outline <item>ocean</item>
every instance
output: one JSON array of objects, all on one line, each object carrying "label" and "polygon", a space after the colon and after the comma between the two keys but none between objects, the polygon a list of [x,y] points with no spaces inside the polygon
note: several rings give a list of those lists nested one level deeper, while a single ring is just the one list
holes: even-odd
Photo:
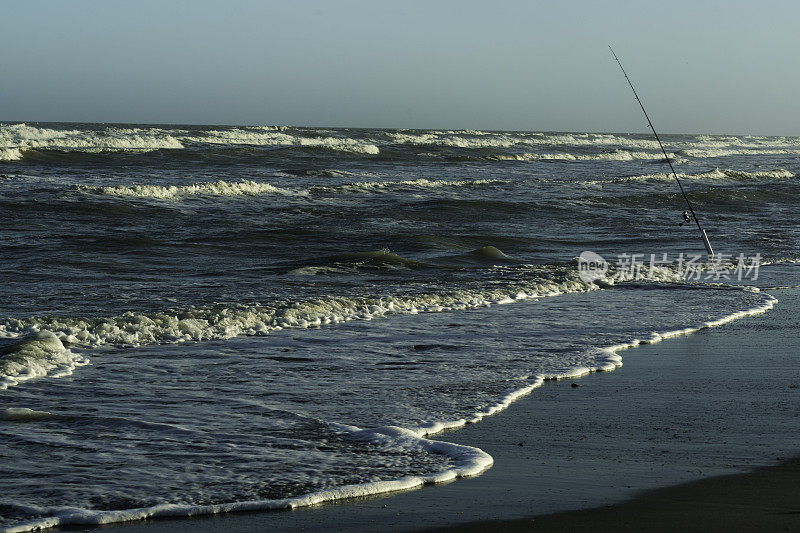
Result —
[{"label": "ocean", "polygon": [[769,310],[777,301],[763,289],[797,282],[800,138],[721,135],[664,135],[665,147],[717,255],[708,261],[696,225],[683,219],[687,206],[654,138],[641,134],[350,129],[273,126],[208,126],[4,123],[0,125],[0,458],[0,526],[8,531],[242,510],[279,509],[409,488],[477,474],[492,466],[492,457],[478,448],[436,441],[435,433],[482,420],[548,381],[615,369],[628,348]]}]

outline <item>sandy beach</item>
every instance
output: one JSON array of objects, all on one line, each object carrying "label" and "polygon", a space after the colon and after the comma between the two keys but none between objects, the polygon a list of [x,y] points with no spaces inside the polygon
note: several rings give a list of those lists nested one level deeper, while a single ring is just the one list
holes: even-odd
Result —
[{"label": "sandy beach", "polygon": [[[535,523],[555,529],[589,527],[602,518],[607,528],[658,524],[666,530],[704,524],[730,512],[730,520],[754,507],[760,509],[759,521],[774,519],[775,526],[796,520],[797,500],[790,488],[796,479],[797,463],[787,460],[800,452],[795,436],[800,430],[798,411],[798,317],[800,290],[786,289],[771,292],[781,301],[773,311],[719,327],[622,352],[625,365],[613,372],[593,374],[577,380],[550,382],[496,416],[436,438],[479,447],[494,456],[494,466],[478,477],[383,497],[284,512],[234,514],[220,517],[154,521],[120,525],[127,531],[154,533],[188,527],[205,531],[306,530],[312,531],[382,530],[409,531],[443,527],[481,529],[513,526],[527,530],[535,516],[552,515]],[[633,498],[633,502],[606,508]]]}]

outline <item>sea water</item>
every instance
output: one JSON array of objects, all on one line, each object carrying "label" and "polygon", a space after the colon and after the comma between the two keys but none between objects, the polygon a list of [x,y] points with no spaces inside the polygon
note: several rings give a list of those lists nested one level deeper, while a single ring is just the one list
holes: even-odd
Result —
[{"label": "sea water", "polygon": [[[0,526],[17,532],[50,526],[290,507],[408,488],[476,474],[491,466],[493,458],[478,448],[435,441],[435,432],[481,421],[549,380],[616,368],[626,348],[768,310],[776,301],[764,288],[785,283],[798,257],[800,138],[667,134],[664,145],[720,259],[687,276],[686,264],[704,250],[696,227],[682,218],[687,207],[654,139],[638,134],[332,129],[327,128],[68,124],[0,124],[0,490]],[[577,257],[591,251],[609,262],[609,270],[587,279]],[[759,278],[755,265],[773,265],[772,279]]]}]

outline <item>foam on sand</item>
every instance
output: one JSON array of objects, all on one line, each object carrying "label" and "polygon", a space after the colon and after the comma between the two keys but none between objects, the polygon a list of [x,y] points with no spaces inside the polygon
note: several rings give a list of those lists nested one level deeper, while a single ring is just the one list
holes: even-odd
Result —
[{"label": "foam on sand", "polygon": [[162,504],[140,508],[104,511],[70,507],[28,508],[32,511],[45,517],[22,522],[5,529],[5,533],[20,533],[59,526],[78,525],[97,525],[140,520],[148,518],[184,517],[236,512],[293,509],[329,502],[413,489],[428,484],[442,483],[458,478],[477,475],[492,465],[493,461],[490,455],[477,448],[422,438],[414,431],[394,426],[366,429],[340,424],[332,424],[334,430],[355,440],[363,441],[384,449],[407,450],[423,453],[444,455],[452,459],[452,466],[442,471],[424,475],[402,477],[398,479],[346,485],[289,498],[245,501],[206,505],[178,504]]},{"label": "foam on sand", "polygon": [[[673,331],[651,333],[649,337],[632,340],[626,343],[594,349],[594,364],[571,367],[546,375],[537,375],[523,379],[524,386],[504,395],[467,418],[449,421],[433,421],[412,429],[393,426],[364,429],[339,423],[329,424],[333,430],[351,439],[367,442],[380,449],[439,454],[451,459],[451,465],[443,470],[423,475],[406,476],[396,479],[345,485],[284,499],[251,500],[207,505],[179,504],[160,504],[147,507],[117,510],[98,510],[70,507],[26,508],[30,512],[44,516],[16,524],[6,529],[7,533],[19,533],[52,527],[72,525],[97,525],[138,520],[147,518],[184,517],[246,511],[261,511],[304,507],[327,502],[394,492],[479,474],[494,463],[492,457],[478,448],[427,439],[427,437],[442,430],[459,427],[469,423],[475,423],[504,409],[548,380],[574,378],[593,372],[614,370],[623,363],[618,352],[641,344],[660,342],[665,339],[720,325],[744,317],[762,313],[773,307],[777,300],[769,295],[764,295],[762,302],[754,307]],[[754,290],[746,287],[735,290]]]},{"label": "foam on sand", "polygon": [[[719,326],[738,319],[763,313],[773,308],[779,300],[768,294],[763,294],[764,298],[761,303],[751,308],[724,315],[717,319],[706,321],[675,330],[660,332],[653,332],[643,338],[635,338],[625,343],[611,346],[593,348],[590,352],[594,364],[568,367],[556,372],[528,377],[524,386],[499,397],[497,401],[474,413],[472,417],[446,421],[433,421],[413,429],[420,435],[427,436],[449,429],[455,429],[470,423],[476,423],[507,408],[510,404],[541,386],[548,380],[572,379],[596,372],[612,371],[623,364],[619,352],[643,344],[653,344],[673,337],[691,334],[701,330]],[[759,292],[757,288],[724,286],[725,289]]]}]

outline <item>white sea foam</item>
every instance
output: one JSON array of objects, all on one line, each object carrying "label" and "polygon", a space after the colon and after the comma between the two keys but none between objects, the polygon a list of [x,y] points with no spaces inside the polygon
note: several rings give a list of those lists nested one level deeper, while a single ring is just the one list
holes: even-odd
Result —
[{"label": "white sea foam", "polygon": [[25,149],[93,152],[128,151],[149,151],[163,149],[183,149],[187,143],[229,145],[285,146],[307,146],[374,155],[380,152],[377,145],[346,137],[291,135],[285,132],[286,128],[275,127],[237,128],[226,130],[213,130],[199,136],[180,129],[110,127],[102,130],[64,130],[31,126],[24,124],[0,125],[0,160],[11,160],[21,158]]},{"label": "white sea foam", "polygon": [[374,144],[360,141],[347,137],[319,136],[311,137],[292,135],[276,131],[254,131],[237,129],[229,130],[214,130],[201,137],[192,137],[192,141],[215,144],[233,144],[267,146],[303,146],[327,148],[332,150],[345,151],[374,155],[380,152],[379,148]]},{"label": "white sea foam", "polygon": [[[0,322],[0,335],[7,337],[31,336],[13,348],[0,367],[0,382],[5,384],[3,388],[34,377],[63,375],[89,361],[64,347],[63,343],[80,348],[93,348],[106,345],[135,346],[227,339],[243,335],[265,335],[284,329],[303,329],[358,320],[370,320],[390,316],[472,309],[530,299],[599,289],[601,285],[610,286],[614,282],[586,283],[579,280],[576,271],[569,270],[557,275],[561,279],[543,278],[482,290],[459,290],[454,292],[375,298],[332,297],[272,306],[263,305],[235,306],[222,305],[192,308],[182,311],[147,314],[126,313],[119,316],[103,319],[75,318],[46,318],[6,319]],[[651,272],[653,279],[661,281],[682,281],[678,273],[665,269],[657,269]],[[627,281],[626,272],[621,272],[620,281]],[[627,274],[632,280],[633,272]]]},{"label": "white sea foam", "polygon": [[106,195],[163,199],[173,199],[202,196],[251,196],[267,194],[280,194],[289,195],[297,193],[287,189],[276,187],[271,184],[251,181],[228,182],[221,180],[213,182],[194,183],[189,185],[173,186],[149,185],[145,184],[128,186],[122,185],[91,188],[86,188]]},{"label": "white sea foam", "polygon": [[800,154],[800,150],[796,149],[773,149],[751,148],[721,148],[699,149],[688,148],[677,151],[679,155],[697,158],[707,158],[726,157],[740,155],[795,155]]},{"label": "white sea foam", "polygon": [[430,440],[421,437],[414,431],[394,426],[366,429],[340,424],[332,424],[333,428],[355,440],[360,440],[385,449],[406,450],[423,453],[444,455],[452,460],[452,466],[442,471],[426,475],[408,476],[397,479],[340,486],[290,498],[246,501],[206,505],[178,504],[162,504],[141,508],[105,511],[71,507],[29,508],[30,511],[46,517],[22,522],[5,529],[5,533],[20,533],[59,526],[76,525],[97,525],[132,521],[150,518],[183,517],[249,511],[259,511],[301,508],[328,502],[412,489],[428,484],[442,483],[458,478],[477,475],[492,465],[493,461],[490,455],[477,448],[446,442]]},{"label": "white sea foam", "polygon": [[318,186],[307,188],[296,188],[292,189],[274,186],[268,183],[247,180],[232,182],[221,180],[210,182],[200,182],[187,185],[168,186],[149,184],[107,186],[101,187],[81,187],[81,189],[111,196],[149,198],[167,200],[178,200],[195,197],[218,196],[252,196],[274,194],[290,196],[307,196],[313,193],[336,194],[350,192],[378,192],[387,190],[429,189],[459,187],[468,187],[504,183],[500,180],[492,179],[462,180],[432,180],[422,178],[413,180],[356,182],[335,186]]},{"label": "white sea foam", "polygon": [[315,191],[337,192],[350,191],[372,191],[388,189],[427,189],[457,187],[466,187],[502,183],[502,180],[490,179],[464,180],[432,180],[421,178],[412,180],[388,181],[357,182],[335,187],[315,187],[310,190]]},{"label": "white sea foam", "polygon": [[184,147],[182,143],[172,135],[164,130],[153,128],[109,128],[100,131],[88,130],[60,130],[30,126],[24,124],[0,125],[0,149],[12,150],[41,149],[71,151],[87,151],[92,152],[129,150],[134,151],[145,151],[161,149],[179,149]]},{"label": "white sea foam", "polygon": [[214,306],[195,308],[180,312],[143,315],[128,313],[108,319],[52,318],[8,319],[0,322],[0,335],[11,336],[29,333],[43,333],[48,339],[88,348],[105,345],[132,346],[176,343],[230,338],[241,335],[263,335],[286,328],[307,328],[356,320],[370,320],[396,314],[411,314],[468,309],[488,306],[509,300],[519,300],[596,289],[594,285],[584,283],[571,275],[562,282],[548,281],[526,282],[506,287],[481,291],[460,290],[448,293],[376,298],[356,298],[334,297],[303,302],[290,303],[283,306]]},{"label": "white sea foam", "polygon": [[[710,171],[695,174],[677,173],[680,180],[735,180],[739,181],[752,180],[789,179],[797,177],[790,171],[783,169],[778,169],[767,171],[757,171],[751,172],[716,168]],[[588,183],[624,182],[629,181],[670,181],[674,179],[673,175],[666,173],[660,173],[656,174],[650,174],[616,178],[610,178],[588,181]]]},{"label": "white sea foam", "polygon": [[660,147],[657,141],[650,139],[634,138],[612,134],[570,133],[564,134],[547,134],[539,138],[534,137],[529,139],[530,143],[539,144],[577,146],[609,147],[616,146],[641,149],[660,150]]},{"label": "white sea foam", "polygon": [[462,148],[509,148],[514,146],[527,145],[591,146],[600,148],[619,147],[659,150],[659,144],[654,140],[633,138],[621,136],[602,134],[540,134],[498,132],[478,135],[473,133],[430,131],[426,132],[409,133],[405,132],[386,134],[390,142],[397,144],[405,144],[439,146]]},{"label": "white sea foam", "polygon": [[[546,153],[502,154],[491,156],[488,159],[525,161],[544,160],[582,161],[595,160],[612,160],[621,161],[644,160],[664,160],[663,154],[659,152],[634,152],[618,149],[591,154],[553,153]],[[686,161],[671,153],[670,152],[669,156],[673,163]]]},{"label": "white sea foam", "polygon": [[698,177],[705,178],[727,178],[745,180],[770,179],[787,179],[797,177],[791,172],[784,169],[778,169],[770,171],[759,171],[751,172],[731,170],[721,170],[718,168],[710,172],[699,174]]},{"label": "white sea foam", "polygon": [[774,137],[752,136],[715,136],[701,135],[696,137],[692,144],[699,148],[721,148],[730,147],[753,148],[788,148],[800,146],[800,138],[792,137]]},{"label": "white sea foam", "polygon": [[[596,159],[630,160],[651,158],[644,149],[658,153],[659,145],[655,140],[636,136],[586,133],[560,133],[556,134],[507,132],[487,132],[472,130],[432,131],[399,131],[376,134],[373,139],[360,139],[343,136],[337,130],[315,129],[294,129],[283,126],[258,126],[211,130],[202,132],[181,129],[108,127],[104,129],[54,129],[22,124],[0,125],[0,161],[24,158],[26,150],[51,150],[88,152],[145,151],[164,149],[183,149],[186,145],[209,144],[216,145],[285,146],[312,147],[373,155],[380,153],[380,144],[431,146],[471,149],[506,148],[525,146],[563,146],[590,147],[606,150]],[[797,154],[800,140],[796,138],[774,137],[697,136],[688,140],[682,138],[679,155],[696,158],[721,157],[733,155]],[[527,160],[552,158],[571,160],[568,154],[563,156],[518,156]],[[667,147],[677,148],[677,144],[667,141]],[[583,154],[579,154],[574,160],[583,160]]]},{"label": "white sea foam", "polygon": [[510,135],[504,134],[495,134],[491,136],[483,136],[476,138],[443,132],[427,132],[425,133],[388,133],[387,136],[390,142],[396,144],[408,144],[424,146],[427,145],[442,146],[460,148],[508,148],[520,143],[524,142],[524,139]]},{"label": "white sea foam", "polygon": [[7,353],[0,358],[0,390],[16,385],[22,381],[46,376],[55,377],[61,377],[71,374],[75,368],[89,363],[88,359],[67,349],[57,335],[49,331],[41,330],[25,335],[14,335],[9,339],[2,339],[8,343],[2,350]]},{"label": "white sea foam", "polygon": [[[471,417],[447,421],[435,421],[424,424],[414,429],[420,436],[429,436],[447,429],[455,429],[470,423],[477,423],[483,419],[507,408],[510,404],[541,386],[548,380],[574,379],[595,372],[611,371],[622,365],[622,358],[618,352],[643,344],[653,344],[669,338],[694,333],[701,330],[719,326],[738,319],[761,314],[773,308],[779,300],[768,294],[764,294],[764,300],[754,307],[725,315],[717,319],[706,321],[675,330],[660,332],[653,332],[643,339],[638,338],[617,345],[593,348],[590,354],[594,364],[568,367],[560,371],[541,374],[527,378],[525,386],[503,395],[493,403],[474,413]],[[758,288],[733,286],[719,286],[720,289],[740,290],[758,292]]]},{"label": "white sea foam", "polygon": [[0,147],[0,161],[13,161],[22,159],[23,156],[21,150],[17,148],[4,148]]}]

